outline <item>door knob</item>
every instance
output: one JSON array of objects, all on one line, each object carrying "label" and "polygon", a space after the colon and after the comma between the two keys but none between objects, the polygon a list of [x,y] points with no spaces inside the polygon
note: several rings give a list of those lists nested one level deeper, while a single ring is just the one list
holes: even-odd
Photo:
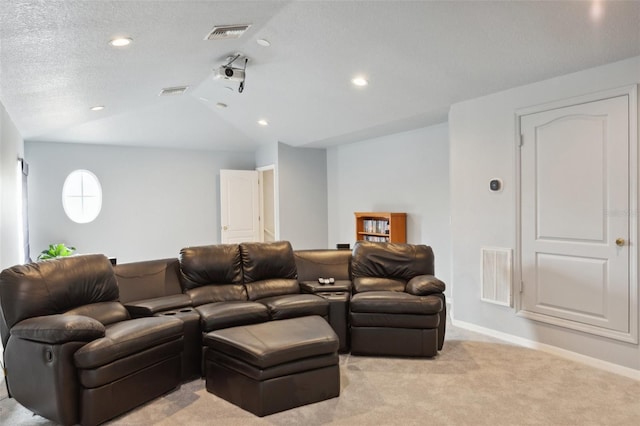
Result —
[{"label": "door knob", "polygon": [[225,231],[228,230],[228,226],[223,226],[223,230]]},{"label": "door knob", "polygon": [[617,238],[615,241],[616,245],[619,246],[624,246],[625,244],[625,239],[623,238]]}]

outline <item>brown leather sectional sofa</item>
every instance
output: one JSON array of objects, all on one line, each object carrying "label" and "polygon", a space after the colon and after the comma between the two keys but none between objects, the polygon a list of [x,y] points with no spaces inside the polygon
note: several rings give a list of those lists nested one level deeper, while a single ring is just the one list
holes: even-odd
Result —
[{"label": "brown leather sectional sofa", "polygon": [[[181,250],[179,258],[155,260],[113,266],[103,255],[83,255],[8,268],[0,273],[0,334],[4,348],[7,385],[11,396],[33,412],[62,424],[94,425],[104,422],[179,386],[180,382],[204,375],[205,336],[212,331],[298,317],[321,316],[329,322],[340,339],[340,350],[360,354],[434,357],[443,344],[445,329],[444,284],[434,277],[434,260],[431,247],[421,245],[358,242],[353,250],[293,250],[289,242],[275,242],[191,247]],[[319,282],[319,278],[333,279],[331,283]]]}]

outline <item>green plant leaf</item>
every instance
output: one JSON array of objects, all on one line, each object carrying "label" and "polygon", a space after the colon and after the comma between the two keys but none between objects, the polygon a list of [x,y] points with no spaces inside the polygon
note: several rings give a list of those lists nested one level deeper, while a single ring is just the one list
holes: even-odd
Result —
[{"label": "green plant leaf", "polygon": [[50,259],[58,257],[62,257],[71,256],[76,249],[75,247],[67,247],[63,242],[58,244],[50,244],[48,250],[43,250],[39,256],[38,255],[38,260],[43,260]]}]

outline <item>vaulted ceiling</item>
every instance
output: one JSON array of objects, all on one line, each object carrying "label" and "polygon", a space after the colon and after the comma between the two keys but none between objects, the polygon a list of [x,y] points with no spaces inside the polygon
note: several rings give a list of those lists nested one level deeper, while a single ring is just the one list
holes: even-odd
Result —
[{"label": "vaulted ceiling", "polygon": [[[460,101],[622,59],[640,55],[640,1],[185,1],[92,1],[0,0],[0,99],[26,141],[47,141],[225,150],[252,150],[264,144],[279,141],[295,146],[323,147],[374,137],[446,121],[449,105]],[[249,57],[244,93],[238,93],[238,83],[214,79],[214,71],[236,52]],[[252,24],[239,39],[203,40],[215,25]],[[182,95],[158,96],[162,88],[186,85],[190,88]],[[132,45],[116,49],[107,43],[117,35],[132,38]],[[360,74],[370,82],[367,87],[355,87],[350,80]],[[269,40],[268,48],[257,43],[260,39]],[[98,104],[106,107],[100,111],[89,110]],[[268,120],[268,127],[257,124],[260,119]]]}]

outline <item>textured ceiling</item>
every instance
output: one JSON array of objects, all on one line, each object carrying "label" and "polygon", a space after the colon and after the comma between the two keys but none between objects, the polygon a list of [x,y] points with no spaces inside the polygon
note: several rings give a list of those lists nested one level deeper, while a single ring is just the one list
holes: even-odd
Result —
[{"label": "textured ceiling", "polygon": [[[614,61],[640,55],[640,1],[176,1],[36,1],[0,0],[0,98],[25,140],[229,150],[251,150],[263,144],[279,141],[295,146],[330,146],[443,122],[452,103]],[[237,93],[237,84],[212,79],[213,71],[234,51],[249,56],[245,92]],[[250,28],[240,39],[209,41],[202,40],[215,25],[252,23]],[[132,37],[134,44],[122,49],[114,49],[106,43],[117,34]],[[160,88],[183,85],[191,86],[183,96],[159,97]],[[352,87],[350,80],[355,74],[366,74],[371,84],[365,88]],[[603,9],[600,20],[591,19],[594,3]],[[258,46],[256,39],[269,39],[271,47]],[[105,110],[94,112],[89,110],[92,105],[105,105]],[[269,127],[258,126],[257,119],[268,119]],[[215,107],[218,101],[229,105],[225,110]]]}]

